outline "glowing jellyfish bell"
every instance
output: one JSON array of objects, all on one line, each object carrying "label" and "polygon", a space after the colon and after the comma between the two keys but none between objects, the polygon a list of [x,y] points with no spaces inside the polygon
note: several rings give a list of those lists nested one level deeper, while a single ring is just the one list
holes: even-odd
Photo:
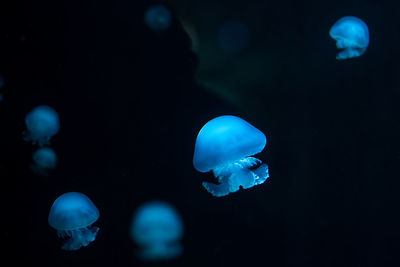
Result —
[{"label": "glowing jellyfish bell", "polygon": [[171,14],[170,10],[163,5],[159,4],[158,5],[152,6],[146,10],[144,18],[146,25],[151,29],[155,31],[163,31],[169,28],[169,27],[171,23]]},{"label": "glowing jellyfish bell", "polygon": [[58,113],[54,109],[50,107],[45,105],[40,106],[36,107],[29,113],[27,115],[25,119],[25,123],[27,128],[24,138],[25,141],[31,141],[35,144],[36,142],[40,147],[49,143],[51,137],[58,133],[60,126]]},{"label": "glowing jellyfish bell", "polygon": [[54,169],[56,169],[55,168],[57,164],[57,156],[55,152],[52,148],[46,147],[42,148],[40,148],[36,150],[32,157],[33,161],[35,164],[32,168],[33,171],[41,175],[48,175],[48,171]]},{"label": "glowing jellyfish bell", "polygon": [[201,172],[213,171],[214,175],[218,180],[219,184],[215,184],[207,182],[202,182],[205,189],[215,197],[221,197],[237,191],[241,188],[247,189],[265,182],[269,176],[268,166],[252,156],[262,151],[266,144],[266,137],[262,132],[241,118],[234,116],[227,115],[214,118],[205,124],[199,132],[196,140],[195,149],[193,160],[194,167]]},{"label": "glowing jellyfish bell", "polygon": [[183,249],[179,242],[183,235],[183,224],[177,211],[168,203],[160,201],[151,201],[140,206],[134,215],[131,226],[131,238],[141,247],[139,253],[140,259],[153,261],[160,260],[167,260],[172,259],[182,254]]},{"label": "glowing jellyfish bell", "polygon": [[85,246],[94,241],[99,230],[99,228],[91,225],[98,220],[100,214],[98,209],[86,195],[78,192],[68,192],[58,197],[54,202],[50,210],[48,221],[51,227],[56,229],[59,237],[63,238],[70,237],[62,244],[62,249],[67,250],[77,250],[83,246]]},{"label": "glowing jellyfish bell", "polygon": [[346,16],[339,19],[331,28],[329,33],[332,39],[336,40],[336,44],[337,48],[342,50],[337,54],[337,59],[342,60],[355,57],[358,57],[364,54],[369,44],[369,30],[367,24],[362,20],[356,17],[352,16]]}]

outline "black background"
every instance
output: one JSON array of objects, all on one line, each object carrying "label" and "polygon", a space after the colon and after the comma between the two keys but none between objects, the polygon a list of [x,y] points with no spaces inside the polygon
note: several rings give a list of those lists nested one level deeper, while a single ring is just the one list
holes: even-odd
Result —
[{"label": "black background", "polygon": [[[166,5],[174,12],[171,27],[164,33],[151,32],[143,22],[144,10],[154,2],[117,0],[25,1],[1,1],[0,8],[0,71],[5,78],[4,101],[0,103],[1,159],[0,163],[2,216],[1,242],[5,247],[3,261],[10,260],[8,265],[73,266],[330,266],[399,266],[400,231],[399,200],[400,127],[399,122],[400,4],[396,1],[260,1],[262,16],[256,32],[266,32],[254,39],[261,41],[264,51],[272,51],[275,56],[267,63],[279,69],[267,83],[259,82],[259,88],[245,88],[240,94],[239,106],[208,90],[194,77],[200,60],[213,60],[197,57],[191,49],[191,41],[181,25],[178,12],[185,1],[172,1]],[[198,131],[209,119],[226,114],[238,115],[248,121],[266,134],[268,142],[265,150],[257,156],[269,165],[271,177],[262,185],[221,198],[214,198],[203,189],[200,182],[213,179],[212,174],[199,173],[192,166],[193,149]],[[129,237],[130,218],[138,206],[149,200],[166,200],[179,210],[185,225],[184,256],[170,262],[148,263],[139,261],[134,254],[136,247]],[[95,225],[101,228],[96,240],[87,247],[71,252],[60,250],[61,241],[46,220],[52,203],[60,194],[78,190],[89,196],[100,210],[101,216]],[[35,147],[21,140],[25,115],[34,107],[43,104],[53,106],[60,114],[61,130],[50,142],[59,156],[59,166],[49,177],[34,175],[29,167]],[[336,48],[328,33],[329,27],[343,15],[357,15],[368,22],[372,43],[362,57],[345,61],[335,60]],[[255,1],[220,1],[218,7],[228,13],[244,9]],[[197,14],[207,21],[208,1],[195,1]],[[250,46],[247,52],[261,61],[266,59]],[[257,65],[245,71],[260,71]]]}]

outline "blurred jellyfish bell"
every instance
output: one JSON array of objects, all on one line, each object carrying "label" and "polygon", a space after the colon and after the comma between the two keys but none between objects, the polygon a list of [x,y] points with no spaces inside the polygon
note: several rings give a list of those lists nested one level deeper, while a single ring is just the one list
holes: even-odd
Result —
[{"label": "blurred jellyfish bell", "polygon": [[58,197],[54,202],[50,210],[48,218],[48,222],[50,226],[57,230],[58,236],[62,238],[70,238],[64,242],[61,249],[65,250],[77,250],[84,246],[88,245],[94,241],[99,230],[99,228],[91,225],[97,221],[100,215],[99,210],[87,196],[78,192],[68,192]]},{"label": "blurred jellyfish bell", "polygon": [[171,21],[171,13],[169,9],[163,5],[162,4],[158,4],[150,7],[145,11],[145,14],[144,19],[147,26],[151,29],[155,31],[164,31],[170,27]]},{"label": "blurred jellyfish bell", "polygon": [[47,147],[43,147],[36,150],[32,157],[34,164],[31,168],[33,172],[37,173],[37,174],[45,176],[49,174],[49,171],[55,169],[57,164],[57,156],[55,152],[52,148]]},{"label": "blurred jellyfish bell", "polygon": [[5,84],[4,77],[1,73],[0,75],[0,89],[3,88]]},{"label": "blurred jellyfish bell", "polygon": [[137,243],[140,247],[138,254],[141,259],[150,261],[165,260],[173,259],[182,254],[183,249],[179,242],[183,235],[183,224],[177,211],[168,203],[161,201],[153,201],[144,204],[137,210],[133,217],[131,225],[131,237],[133,241]]},{"label": "blurred jellyfish bell", "polygon": [[235,116],[227,115],[214,118],[205,124],[198,134],[196,141],[193,162],[194,166],[198,171],[203,172],[213,171],[214,175],[220,184],[215,184],[207,182],[203,182],[204,188],[211,194],[216,197],[221,197],[237,191],[241,188],[247,189],[265,182],[269,176],[268,166],[258,159],[251,156],[261,152],[264,148],[267,141],[265,135],[259,130],[244,120]]},{"label": "blurred jellyfish bell", "polygon": [[346,16],[339,19],[331,28],[329,33],[332,39],[336,40],[336,44],[337,48],[341,50],[337,55],[337,60],[342,60],[351,58],[358,57],[364,54],[369,44],[370,39],[369,34],[369,30],[367,24],[362,20],[356,17],[352,16]]},{"label": "blurred jellyfish bell", "polygon": [[36,143],[40,146],[49,144],[50,138],[58,133],[60,126],[58,113],[54,109],[50,107],[45,105],[40,106],[36,107],[29,113],[27,115],[25,119],[25,123],[28,131],[24,133],[24,141],[32,141],[34,145]]},{"label": "blurred jellyfish bell", "polygon": [[237,53],[243,50],[247,47],[250,38],[249,31],[246,25],[241,22],[242,21],[236,20],[229,20],[224,23],[219,29],[217,33],[217,43],[221,50],[228,53]]}]

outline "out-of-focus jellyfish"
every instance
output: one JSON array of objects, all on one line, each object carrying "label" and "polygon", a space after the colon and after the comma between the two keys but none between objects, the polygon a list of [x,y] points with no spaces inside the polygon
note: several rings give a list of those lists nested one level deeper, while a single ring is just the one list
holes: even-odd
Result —
[{"label": "out-of-focus jellyfish", "polygon": [[2,74],[0,74],[0,90],[5,84],[4,78]]},{"label": "out-of-focus jellyfish", "polygon": [[227,115],[214,118],[205,124],[198,134],[195,147],[193,162],[194,166],[198,171],[203,172],[213,171],[214,175],[218,180],[219,184],[215,184],[207,182],[202,182],[205,189],[214,196],[219,197],[225,196],[242,188],[247,189],[265,182],[269,176],[268,166],[264,164],[258,158],[250,157],[262,151],[266,144],[266,137],[262,132],[244,120],[235,116]]},{"label": "out-of-focus jellyfish", "polygon": [[183,235],[183,224],[177,211],[168,203],[160,201],[151,201],[140,206],[134,215],[131,226],[131,238],[141,247],[138,255],[141,259],[150,261],[161,260],[167,260],[172,259],[182,254],[183,249],[179,242]]},{"label": "out-of-focus jellyfish", "polygon": [[358,57],[364,54],[369,44],[369,31],[368,27],[364,21],[356,17],[352,16],[346,16],[339,19],[331,28],[329,33],[331,37],[336,40],[336,44],[337,48],[342,50],[337,54],[337,59],[342,60],[355,57]]},{"label": "out-of-focus jellyfish", "polygon": [[152,6],[146,10],[144,18],[146,25],[151,29],[155,31],[163,31],[169,28],[169,27],[171,23],[171,14],[170,10],[163,5],[159,4],[158,5]]},{"label": "out-of-focus jellyfish", "polygon": [[24,141],[32,141],[34,145],[36,143],[41,146],[48,144],[51,137],[55,135],[59,131],[60,125],[59,121],[59,117],[56,111],[52,108],[48,106],[42,105],[35,108],[27,115],[25,119],[25,123],[28,131],[24,133]]},{"label": "out-of-focus jellyfish", "polygon": [[55,152],[52,148],[47,147],[41,148],[40,148],[34,152],[32,159],[35,164],[32,166],[32,170],[37,173],[41,175],[48,175],[48,171],[54,169],[56,169],[55,168],[57,164],[57,156]]},{"label": "out-of-focus jellyfish", "polygon": [[56,229],[59,237],[63,238],[70,237],[62,244],[62,249],[67,250],[77,250],[83,246],[85,246],[94,241],[99,230],[99,228],[91,225],[98,220],[100,214],[98,209],[86,195],[78,192],[68,192],[58,197],[54,202],[50,210],[48,221],[51,227]]},{"label": "out-of-focus jellyfish", "polygon": [[225,22],[219,29],[217,33],[217,43],[221,50],[228,53],[237,53],[241,51],[246,48],[249,42],[249,33],[248,29],[245,24],[238,20],[231,20]]}]

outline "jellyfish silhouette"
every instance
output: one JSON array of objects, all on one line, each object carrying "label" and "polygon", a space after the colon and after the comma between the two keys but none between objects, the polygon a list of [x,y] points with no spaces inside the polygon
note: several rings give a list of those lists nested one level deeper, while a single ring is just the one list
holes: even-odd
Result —
[{"label": "jellyfish silhouette", "polygon": [[163,5],[159,4],[151,7],[146,10],[144,19],[147,26],[151,29],[155,31],[163,31],[169,28],[169,27],[171,23],[171,13],[169,9],[168,9]]},{"label": "jellyfish silhouette", "polygon": [[48,175],[48,171],[53,169],[56,167],[57,163],[57,156],[55,152],[52,148],[47,147],[43,147],[36,150],[32,157],[34,163],[36,163],[32,166],[32,170],[36,173],[40,174],[41,175]]},{"label": "jellyfish silhouette", "polygon": [[141,247],[137,255],[143,260],[153,261],[162,260],[170,260],[182,254],[183,249],[179,243],[179,241],[183,235],[183,224],[180,217],[174,207],[167,203],[162,201],[152,201],[142,205],[135,213],[131,225],[131,238]]},{"label": "jellyfish silhouette", "polygon": [[59,237],[63,238],[70,237],[62,244],[62,249],[67,250],[77,250],[84,246],[85,246],[94,241],[99,230],[99,228],[91,225],[99,219],[99,212],[97,208],[87,196],[78,192],[68,192],[58,197],[54,202],[50,210],[48,221],[51,227],[56,229]]},{"label": "jellyfish silhouette", "polygon": [[266,144],[266,138],[263,133],[241,118],[234,116],[227,115],[215,118],[206,123],[199,132],[196,140],[195,149],[193,160],[194,167],[201,172],[207,172],[212,170],[219,183],[215,184],[207,182],[202,182],[205,189],[215,197],[221,197],[237,191],[241,188],[247,189],[265,182],[269,176],[268,166],[264,164],[258,159],[251,156],[262,151]]},{"label": "jellyfish silhouette", "polygon": [[342,60],[355,57],[358,57],[364,54],[369,44],[369,31],[368,27],[364,21],[356,17],[352,16],[346,16],[339,19],[331,28],[329,33],[332,39],[336,40],[336,44],[337,48],[342,50],[337,54],[337,60]]},{"label": "jellyfish silhouette", "polygon": [[32,141],[34,145],[36,143],[40,146],[44,145],[49,144],[50,138],[58,132],[60,127],[58,114],[54,109],[48,106],[43,105],[35,108],[29,113],[27,115],[25,119],[25,123],[28,131],[24,133],[24,141]]}]

